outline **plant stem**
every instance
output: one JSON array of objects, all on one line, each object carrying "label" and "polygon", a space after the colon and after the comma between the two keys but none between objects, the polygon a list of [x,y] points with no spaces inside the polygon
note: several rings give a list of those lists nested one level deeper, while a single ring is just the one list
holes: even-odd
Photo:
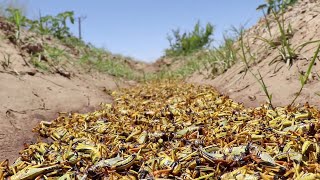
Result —
[{"label": "plant stem", "polygon": [[312,69],[315,62],[315,60],[316,60],[320,50],[320,43],[309,65],[306,73],[302,78],[303,78],[301,82],[301,87],[299,91],[291,103],[290,106],[292,106],[296,100],[300,95],[304,87],[307,82],[307,81]]}]

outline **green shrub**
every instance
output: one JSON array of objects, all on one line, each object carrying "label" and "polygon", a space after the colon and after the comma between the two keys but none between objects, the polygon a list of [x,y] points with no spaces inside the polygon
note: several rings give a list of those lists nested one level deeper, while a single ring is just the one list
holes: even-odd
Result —
[{"label": "green shrub", "polygon": [[166,49],[165,52],[167,56],[173,56],[186,55],[191,53],[197,50],[199,50],[207,46],[209,46],[212,41],[211,35],[213,34],[214,28],[210,23],[207,23],[206,27],[204,28],[200,26],[200,22],[198,21],[195,25],[193,31],[191,32],[180,34],[180,29],[172,30],[173,36],[168,36],[167,38],[170,44],[170,48]]},{"label": "green shrub", "polygon": [[48,15],[43,17],[40,17],[39,20],[31,20],[24,16],[20,9],[14,8],[7,8],[6,10],[7,14],[6,15],[8,20],[13,23],[16,27],[16,32],[15,39],[18,40],[20,39],[21,29],[23,27],[29,28],[33,31],[38,33],[42,35],[46,34],[50,34],[59,39],[63,39],[71,36],[70,30],[67,24],[69,20],[70,24],[74,24],[74,12],[72,11],[68,11],[60,13],[55,16]]},{"label": "green shrub", "polygon": [[68,19],[72,25],[73,23],[74,25],[74,12],[72,11],[67,11],[65,12],[59,13],[58,15],[54,16],[49,15],[42,17],[41,16],[39,20],[34,20],[31,25],[31,30],[37,31],[38,33],[43,34],[50,34],[58,38],[58,39],[62,39],[71,36],[70,30],[68,26],[67,25]]}]

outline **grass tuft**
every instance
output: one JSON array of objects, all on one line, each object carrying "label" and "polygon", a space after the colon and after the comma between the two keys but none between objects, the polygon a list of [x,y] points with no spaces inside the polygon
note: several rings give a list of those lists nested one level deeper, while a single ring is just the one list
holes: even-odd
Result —
[{"label": "grass tuft", "polygon": [[137,73],[127,62],[126,64],[127,59],[130,59],[119,55],[120,56],[113,55],[109,52],[104,49],[100,48],[89,47],[91,48],[86,48],[83,50],[83,54],[79,61],[81,65],[88,67],[88,71],[95,69],[101,72],[105,73],[118,77],[129,79],[137,79],[138,77]]}]

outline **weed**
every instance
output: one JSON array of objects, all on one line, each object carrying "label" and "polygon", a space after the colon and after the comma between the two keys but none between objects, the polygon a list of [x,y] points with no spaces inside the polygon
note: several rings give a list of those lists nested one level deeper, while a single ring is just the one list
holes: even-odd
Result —
[{"label": "weed", "polygon": [[39,33],[43,35],[46,34],[50,34],[58,38],[59,39],[63,39],[66,37],[70,37],[71,35],[69,28],[67,25],[68,21],[69,22],[74,25],[74,12],[72,11],[68,11],[60,13],[58,15],[54,16],[49,15],[45,16],[39,18],[39,20],[35,20],[30,23],[31,24],[31,28],[30,29]]},{"label": "weed", "polygon": [[254,74],[253,74],[251,70],[249,70],[250,72],[256,80],[260,85],[262,87],[263,91],[268,99],[268,102],[270,106],[273,110],[275,109],[272,103],[272,94],[270,94],[264,81],[263,78],[260,73],[258,69],[258,72],[259,78]]},{"label": "weed", "polygon": [[190,75],[200,69],[200,64],[197,59],[193,59],[189,60],[186,64],[186,65],[183,66],[177,70],[176,70],[174,74],[172,74],[174,77],[179,78],[183,78],[188,76],[189,75]]},{"label": "weed", "polygon": [[212,35],[214,30],[213,26],[209,23],[208,22],[205,28],[204,28],[200,26],[200,22],[198,21],[195,25],[193,31],[188,33],[186,32],[182,34],[180,34],[180,30],[179,29],[173,30],[172,31],[173,36],[168,35],[168,37],[167,38],[170,44],[170,48],[165,50],[166,55],[169,56],[173,56],[186,55],[191,53],[197,50],[199,50],[207,46],[209,46],[212,41],[211,36]]},{"label": "weed", "polygon": [[320,76],[316,71],[316,74],[320,80]]},{"label": "weed", "polygon": [[56,47],[54,47],[46,46],[45,49],[44,53],[48,58],[54,62],[58,62],[60,61],[62,57],[66,57],[68,55],[65,52],[65,50],[60,49]]},{"label": "weed", "polygon": [[11,54],[5,53],[2,52],[4,60],[4,61],[1,62],[1,65],[3,68],[5,70],[10,67],[11,62],[10,58],[11,60]]},{"label": "weed", "polygon": [[[121,56],[112,56],[110,53],[103,49],[99,49],[73,36],[70,31],[68,24],[74,24],[74,12],[68,11],[60,13],[55,16],[48,15],[44,16],[40,16],[40,18],[36,20],[30,20],[23,16],[19,9],[11,8],[7,8],[8,16],[8,20],[15,24],[16,28],[15,41],[19,40],[21,35],[21,28],[24,27],[41,35],[51,35],[59,39],[65,45],[71,48],[77,48],[77,53],[79,53],[81,57],[79,61],[81,65],[89,65],[90,69],[94,68],[102,72],[105,72],[116,77],[122,77],[130,79],[136,78],[136,71],[126,62],[127,60]],[[44,46],[44,51],[32,53],[31,63],[37,68],[47,71],[61,64],[61,60],[68,59],[68,54],[62,49],[56,47]],[[1,64],[5,69],[11,62],[6,59]],[[200,27],[198,27],[198,33],[202,33]]]},{"label": "weed", "polygon": [[277,13],[288,8],[288,7],[293,5],[297,2],[299,1],[297,0],[266,0],[267,3],[265,4],[260,5],[259,7],[266,8],[267,10],[267,14],[272,14],[270,13],[275,12]]},{"label": "weed", "polygon": [[[290,6],[294,5],[298,0],[266,0],[266,3],[264,4],[259,5],[256,9],[257,10],[261,10],[266,21],[267,25],[268,31],[271,37],[270,25],[268,20],[267,15],[274,13],[272,12],[278,13],[286,9]],[[264,10],[267,9],[267,11]]]},{"label": "weed", "polygon": [[12,8],[8,8],[5,10],[9,13],[7,18],[8,18],[9,21],[15,24],[16,30],[15,35],[15,39],[17,42],[20,38],[21,34],[21,28],[26,25],[28,20],[22,13],[20,9]]},{"label": "weed", "polygon": [[[280,35],[279,39],[280,47],[278,47],[278,43],[273,41],[274,40],[269,40],[260,36],[257,36],[256,38],[266,43],[272,48],[276,49],[279,53],[279,56],[277,56],[269,63],[272,64],[276,62],[277,62],[279,57],[280,57],[280,61],[284,61],[289,67],[293,64],[293,62],[298,56],[298,51],[302,50],[304,47],[310,44],[320,42],[320,40],[310,41],[306,42],[294,47],[291,45],[290,40],[292,36],[292,29],[290,23],[286,29],[284,16],[285,10],[286,8],[296,2],[296,0],[269,0],[267,4],[269,5],[265,4],[259,6],[258,9],[263,9],[267,7],[268,9],[268,14],[271,14],[273,18],[277,25]],[[268,27],[269,22],[268,19],[266,22]],[[268,29],[271,37],[271,32],[269,28]]]},{"label": "weed", "polygon": [[67,25],[67,20],[69,20],[73,25],[74,23],[74,12],[70,11],[65,11],[67,12],[60,13],[55,17],[54,18],[50,18],[51,22],[50,21],[51,25],[50,30],[56,38],[62,39],[65,37],[71,36],[70,35],[69,28]]},{"label": "weed", "polygon": [[264,18],[266,22],[266,27],[267,25],[268,32],[270,36],[271,37],[272,37],[270,25],[270,23],[268,19],[267,15],[264,9],[268,7],[267,4],[261,4],[263,5],[259,5],[256,10],[261,10],[263,14]]},{"label": "weed", "polygon": [[84,53],[80,59],[79,63],[83,66],[85,66],[89,67],[89,71],[91,71],[91,69],[95,69],[101,72],[107,73],[116,77],[120,77],[130,79],[136,79],[138,78],[136,73],[125,61],[127,60],[121,56],[114,56],[110,53],[104,49],[100,48],[97,48],[92,47],[85,49]]},{"label": "weed", "polygon": [[[56,68],[61,62],[62,60],[67,59],[65,60],[69,59],[69,57],[67,53],[64,52],[66,51],[57,47],[51,46],[46,45],[44,48],[44,51],[36,53],[35,53],[31,59],[31,63],[36,67],[45,71],[50,70],[50,67]],[[45,61],[45,62],[43,61],[44,59]]]},{"label": "weed", "polygon": [[71,48],[78,47],[78,48],[81,47],[85,47],[86,45],[86,43],[82,40],[76,37],[72,36],[68,37],[66,37],[62,39],[62,42],[67,46]]},{"label": "weed", "polygon": [[316,51],[315,52],[313,57],[311,61],[305,74],[304,75],[300,75],[300,81],[301,85],[300,89],[291,103],[290,106],[292,106],[296,100],[300,95],[305,85],[306,84],[311,73],[311,71],[314,65],[320,50],[320,43]]},{"label": "weed", "polygon": [[234,39],[225,35],[223,45],[222,45],[217,48],[213,48],[215,49],[214,54],[216,56],[215,58],[215,62],[217,62],[217,61],[223,64],[223,68],[224,70],[229,68],[236,62],[237,58],[236,56],[238,52],[238,50],[234,45]]},{"label": "weed", "polygon": [[24,27],[30,27],[30,30],[34,31],[42,35],[49,34],[50,34],[58,38],[58,39],[62,39],[66,37],[70,37],[71,35],[69,28],[67,24],[69,22],[74,25],[74,12],[72,11],[67,11],[60,13],[55,16],[48,15],[43,17],[40,17],[39,20],[31,20],[22,14],[21,10],[16,8],[7,8],[6,10],[8,14],[7,17],[10,22],[14,23],[17,29],[16,31],[15,38],[17,40],[19,40],[21,35],[21,28]]},{"label": "weed", "polygon": [[246,68],[245,72],[245,76],[250,67],[247,55],[246,46],[244,40],[244,27],[242,26],[241,25],[239,29],[238,27],[238,29],[233,26],[232,28],[232,32],[233,30],[237,35],[239,39],[239,43],[240,49],[241,51],[239,55],[241,60],[245,63],[245,68]]},{"label": "weed", "polygon": [[186,58],[184,61],[182,65],[181,65],[176,69],[171,69],[168,67],[163,67],[159,72],[155,73],[147,73],[144,78],[147,80],[152,80],[171,79],[183,79],[191,75],[202,68],[207,62],[206,55],[193,54],[192,56],[184,57]]},{"label": "weed", "polygon": [[[270,93],[269,92],[261,74],[258,69],[258,76],[253,73],[250,68],[247,55],[246,46],[243,39],[244,37],[244,28],[242,27],[241,26],[240,30],[235,31],[238,33],[239,37],[240,46],[241,52],[240,59],[244,62],[246,69],[245,74],[245,76],[248,70],[251,74],[259,84],[260,85],[268,100],[268,103],[271,108],[274,109],[274,107],[272,103],[272,94]],[[251,55],[249,56],[253,57]],[[252,53],[248,53],[250,54]]]},{"label": "weed", "polygon": [[40,53],[38,54],[37,55],[32,57],[31,62],[35,67],[44,71],[48,71],[49,69],[49,68],[46,63],[42,62],[41,58],[42,56]]},{"label": "weed", "polygon": [[280,33],[280,47],[277,47],[276,43],[271,40],[266,39],[262,37],[258,37],[256,38],[265,42],[271,46],[272,48],[276,48],[280,54],[280,55],[275,58],[276,59],[279,57],[286,62],[286,64],[292,65],[293,60],[297,58],[297,53],[294,51],[297,49],[293,49],[291,46],[289,41],[290,39],[287,33],[286,32],[284,23],[283,14],[281,16],[281,20],[278,14],[272,10],[274,17],[275,20]]},{"label": "weed", "polygon": [[94,63],[95,68],[102,72],[105,72],[116,77],[121,77],[130,79],[134,79],[134,73],[132,69],[123,63],[118,62],[118,60],[112,60],[106,59],[108,60],[101,60]]}]

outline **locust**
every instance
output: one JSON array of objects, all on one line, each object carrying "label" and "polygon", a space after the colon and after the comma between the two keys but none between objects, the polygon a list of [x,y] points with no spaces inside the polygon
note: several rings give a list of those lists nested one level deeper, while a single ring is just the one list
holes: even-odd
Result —
[{"label": "locust", "polygon": [[85,114],[75,113],[60,113],[59,117],[51,121],[42,121],[32,130],[41,137],[38,141],[26,145],[15,162],[10,165],[9,160],[0,161],[0,179],[147,179],[277,179],[300,179],[304,180],[320,178],[320,121],[320,111],[309,105],[293,107],[278,107],[270,108],[270,104],[264,104],[258,107],[248,108],[224,95],[220,94],[211,86],[203,85],[195,85],[173,81],[168,82],[150,82],[128,89],[119,89],[111,94],[114,100],[113,104],[102,104],[100,109]]}]

